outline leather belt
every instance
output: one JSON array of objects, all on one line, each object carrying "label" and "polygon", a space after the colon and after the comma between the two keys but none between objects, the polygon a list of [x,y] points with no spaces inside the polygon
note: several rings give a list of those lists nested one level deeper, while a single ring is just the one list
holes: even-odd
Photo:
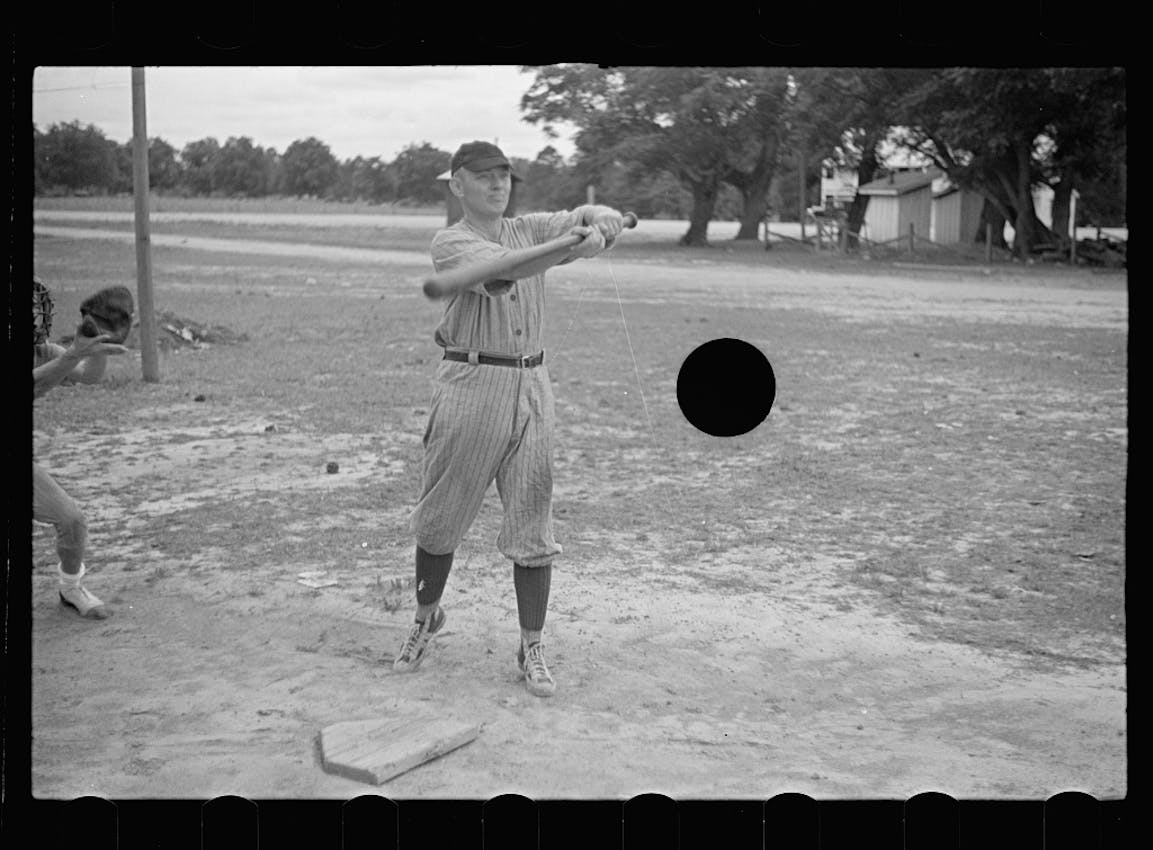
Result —
[{"label": "leather belt", "polygon": [[533,368],[542,364],[544,360],[544,351],[531,355],[517,356],[488,354],[484,353],[455,350],[445,350],[444,359],[478,364],[504,366],[515,368]]}]

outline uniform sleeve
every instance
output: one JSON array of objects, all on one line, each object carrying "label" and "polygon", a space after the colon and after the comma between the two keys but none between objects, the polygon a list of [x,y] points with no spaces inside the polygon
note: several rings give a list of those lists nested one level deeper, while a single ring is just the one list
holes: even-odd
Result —
[{"label": "uniform sleeve", "polygon": [[[451,228],[439,231],[434,237],[431,246],[431,253],[434,269],[438,272],[445,271],[472,264],[501,259],[510,253],[510,249],[468,231]],[[484,283],[479,283],[465,291],[486,295],[499,295],[511,288],[511,284],[488,286]]]},{"label": "uniform sleeve", "polygon": [[434,236],[431,246],[432,262],[437,273],[467,265],[495,260],[502,258],[510,253],[510,249],[465,230],[446,229],[440,231]]},{"label": "uniform sleeve", "polygon": [[574,227],[581,224],[581,214],[575,210],[550,213],[532,213],[521,217],[532,233],[534,244],[540,244],[565,235]]}]

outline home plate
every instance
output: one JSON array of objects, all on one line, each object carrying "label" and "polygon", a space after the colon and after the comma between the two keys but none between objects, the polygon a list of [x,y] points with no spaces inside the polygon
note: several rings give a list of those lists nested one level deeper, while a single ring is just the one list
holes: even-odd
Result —
[{"label": "home plate", "polygon": [[327,772],[378,786],[399,775],[471,742],[480,734],[480,725],[446,719],[396,718],[341,722],[325,727],[319,735],[323,769]]}]

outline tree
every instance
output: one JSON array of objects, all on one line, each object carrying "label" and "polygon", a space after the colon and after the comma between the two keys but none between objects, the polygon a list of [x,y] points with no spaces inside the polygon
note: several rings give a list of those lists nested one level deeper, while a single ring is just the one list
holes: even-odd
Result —
[{"label": "tree", "polygon": [[[163,191],[175,189],[182,179],[181,169],[175,149],[161,138],[149,139],[148,157],[149,161],[149,191]],[[134,192],[134,165],[133,140],[129,139],[125,144],[115,146],[115,157],[117,174],[114,191],[124,193]]]},{"label": "tree", "polygon": [[386,164],[378,157],[365,158],[357,156],[339,163],[336,180],[329,191],[331,197],[342,200],[382,203],[393,199],[393,184]]},{"label": "tree", "polygon": [[[596,184],[602,171],[621,165],[631,180],[651,179],[663,172],[673,175],[692,196],[689,229],[680,240],[683,245],[707,245],[707,227],[714,214],[724,179],[745,181],[747,192],[760,155],[748,153],[761,139],[757,134],[772,111],[768,103],[758,112],[759,99],[764,90],[775,91],[765,80],[751,79],[747,69],[677,67],[628,67],[603,70],[591,65],[552,65],[535,67],[536,77],[521,101],[521,110],[528,122],[541,125],[548,135],[556,136],[555,125],[564,122],[576,125],[576,174]],[[769,184],[757,188],[762,197]]]},{"label": "tree", "polygon": [[212,182],[213,190],[232,196],[260,197],[267,194],[269,174],[267,169],[264,150],[254,144],[250,137],[231,137],[222,146],[215,160],[212,172]]},{"label": "tree", "polygon": [[1061,68],[1051,70],[1050,76],[1055,94],[1062,102],[1045,134],[1051,145],[1043,146],[1042,170],[1054,193],[1052,212],[1054,233],[1064,240],[1069,232],[1069,206],[1074,189],[1082,196],[1082,210],[1100,222],[1125,222],[1126,118],[1126,77],[1124,69],[1083,69]]},{"label": "tree", "polygon": [[444,193],[436,178],[449,169],[451,162],[451,154],[435,147],[426,141],[419,144],[410,144],[404,148],[390,165],[390,170],[395,181],[396,199],[426,204],[441,202]]},{"label": "tree", "polygon": [[266,190],[267,194],[284,194],[283,185],[282,163],[283,157],[273,148],[260,148],[261,154],[261,166],[265,176]]},{"label": "tree", "polygon": [[112,190],[116,177],[115,143],[107,139],[101,130],[93,125],[82,125],[77,121],[54,124],[43,133],[34,135],[34,165],[37,183],[47,190],[53,187],[74,191],[81,190],[105,192]]},{"label": "tree", "polygon": [[777,169],[788,129],[787,116],[790,83],[788,71],[782,69],[753,69],[744,70],[749,80],[749,96],[753,100],[737,132],[748,139],[747,146],[736,148],[723,178],[740,192],[742,200],[740,226],[736,239],[758,239],[760,223],[764,220],[768,201],[768,193]]},{"label": "tree", "polygon": [[131,193],[133,189],[134,165],[133,166],[132,144],[131,140],[124,144],[120,144],[110,140],[109,145],[114,164],[114,174],[110,188],[112,192],[119,194]]},{"label": "tree", "polygon": [[285,193],[298,196],[307,195],[320,197],[326,195],[336,182],[338,170],[338,162],[326,144],[313,137],[292,142],[283,154],[281,161],[281,171],[282,189]]},{"label": "tree", "polygon": [[170,144],[161,138],[157,137],[149,140],[149,177],[150,187],[158,190],[169,191],[176,188],[181,178],[181,171],[175,148]]},{"label": "tree", "polygon": [[[1094,167],[1111,160],[1105,150],[1114,149],[1125,128],[1124,71],[1116,69],[1068,69],[1024,68],[1020,69],[950,68],[910,71],[899,105],[897,122],[903,126],[897,137],[905,147],[930,157],[956,184],[977,190],[1015,230],[1013,252],[1022,259],[1030,255],[1039,242],[1061,241],[1063,234],[1053,232],[1037,219],[1033,201],[1033,187],[1055,181],[1063,184],[1061,201],[1066,203],[1080,172],[1092,172]],[[1102,121],[1110,140],[1101,148],[1096,145]]]},{"label": "tree", "polygon": [[[877,178],[883,164],[879,148],[888,137],[895,118],[894,99],[907,84],[904,72],[899,69],[867,68],[805,68],[794,71],[793,78],[797,89],[789,119],[795,132],[794,144],[803,139],[805,148],[817,159],[829,162],[832,166],[856,171],[859,186],[864,185]],[[845,227],[848,233],[848,248],[855,249],[870,196],[857,193],[847,210]],[[794,193],[787,182],[784,187],[790,196]]]},{"label": "tree", "polygon": [[519,189],[518,206],[520,210],[551,210],[571,208],[585,202],[586,191],[571,167],[554,147],[550,145],[540,150],[533,161],[525,163],[514,163],[514,168],[525,178]]},{"label": "tree", "polygon": [[363,198],[378,204],[394,200],[396,196],[396,186],[388,169],[388,165],[380,156],[374,156],[361,161],[354,175],[354,187],[355,197]]},{"label": "tree", "polygon": [[209,196],[214,189],[213,178],[217,159],[220,155],[220,146],[215,138],[210,137],[188,143],[181,151],[180,158],[182,169],[182,184],[191,195]]}]

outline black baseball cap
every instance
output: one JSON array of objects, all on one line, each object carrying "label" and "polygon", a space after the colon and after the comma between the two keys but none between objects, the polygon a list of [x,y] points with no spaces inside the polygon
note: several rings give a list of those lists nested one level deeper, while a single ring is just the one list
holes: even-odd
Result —
[{"label": "black baseball cap", "polygon": [[508,167],[512,173],[512,164],[497,145],[487,142],[478,140],[462,144],[453,156],[450,165],[450,172],[454,173],[461,168],[465,168],[473,172],[480,172],[499,166]]}]

